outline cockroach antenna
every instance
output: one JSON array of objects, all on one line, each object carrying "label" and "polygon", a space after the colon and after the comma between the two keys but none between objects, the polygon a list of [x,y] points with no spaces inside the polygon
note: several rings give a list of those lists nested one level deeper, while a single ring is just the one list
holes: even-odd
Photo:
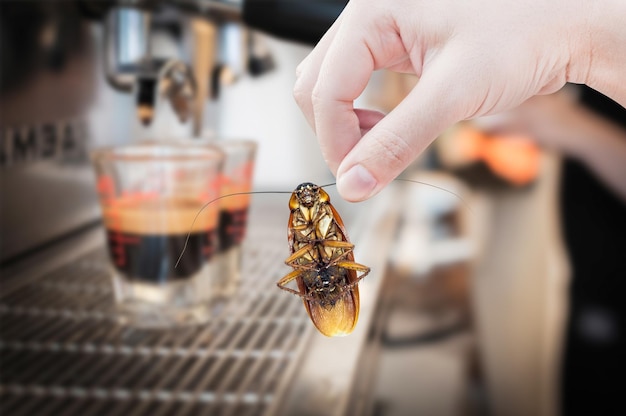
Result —
[{"label": "cockroach antenna", "polygon": [[414,183],[428,186],[445,192],[454,196],[463,203],[468,210],[472,213],[474,213],[473,212],[469,203],[459,195],[456,193],[442,187],[428,183],[416,180],[401,178],[396,178],[395,181],[398,181]]},{"label": "cockroach antenna", "polygon": [[175,264],[174,268],[176,268],[180,262],[186,250],[190,236],[194,226],[197,219],[204,209],[215,202],[225,198],[234,196],[243,195],[268,194],[291,194],[291,191],[251,191],[247,192],[239,192],[222,195],[214,199],[209,201],[202,206],[195,215],[188,232],[183,247],[179,256]]}]

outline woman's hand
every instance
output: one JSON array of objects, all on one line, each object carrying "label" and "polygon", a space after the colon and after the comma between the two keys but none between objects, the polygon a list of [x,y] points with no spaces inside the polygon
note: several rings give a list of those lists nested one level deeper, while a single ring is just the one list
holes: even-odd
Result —
[{"label": "woman's hand", "polygon": [[[338,180],[338,190],[345,199],[355,201],[366,199],[378,192],[419,155],[441,131],[457,121],[508,109],[535,95],[555,92],[567,82],[588,83],[592,67],[591,56],[596,17],[593,1],[490,0],[456,1],[395,0],[351,0],[339,18],[297,70],[298,78],[294,91],[296,99],[318,137],[323,155]],[[367,110],[353,109],[353,102],[363,92],[373,71],[384,68],[416,74],[421,78],[416,86],[400,104],[387,115]],[[608,0],[614,8],[624,8],[618,0]]]}]

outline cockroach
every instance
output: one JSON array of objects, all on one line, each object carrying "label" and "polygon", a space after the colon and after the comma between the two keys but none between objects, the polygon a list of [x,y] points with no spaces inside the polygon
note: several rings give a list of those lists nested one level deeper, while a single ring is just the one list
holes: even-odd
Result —
[{"label": "cockroach", "polygon": [[[369,268],[354,261],[354,245],[350,243],[341,217],[330,202],[330,197],[321,187],[307,182],[299,185],[294,191],[289,201],[290,212],[288,226],[288,240],[291,254],[284,262],[294,269],[277,282],[278,287],[301,297],[307,312],[316,328],[323,334],[330,337],[347,335],[353,331],[357,323],[359,312],[359,293],[357,283],[370,272]],[[288,288],[286,284],[296,279],[299,291]]]},{"label": "cockroach", "polygon": [[[306,310],[314,325],[323,334],[330,337],[349,335],[354,329],[358,321],[360,302],[358,284],[370,271],[370,267],[354,262],[354,246],[349,240],[342,218],[331,203],[329,195],[323,188],[334,184],[320,186],[306,182],[297,186],[293,192],[271,191],[258,191],[227,194],[207,203],[203,208],[220,199],[232,196],[246,194],[291,193],[289,201],[288,241],[291,254],[285,261],[293,270],[279,280],[276,285],[281,289],[301,297]],[[397,180],[422,184],[437,188],[454,195],[465,203],[461,197],[443,188],[419,181],[397,178]],[[295,280],[298,287],[297,291],[285,286]],[[186,248],[186,242],[176,265],[177,266]]]}]

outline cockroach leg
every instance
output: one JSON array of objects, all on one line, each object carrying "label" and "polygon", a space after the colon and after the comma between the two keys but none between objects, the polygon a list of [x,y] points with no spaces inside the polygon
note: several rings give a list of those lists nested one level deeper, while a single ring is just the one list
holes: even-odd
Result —
[{"label": "cockroach leg", "polygon": [[286,275],[277,282],[277,286],[281,289],[296,295],[306,300],[311,301],[315,299],[313,297],[287,287],[285,285],[299,277],[305,271],[301,270],[294,270]]},{"label": "cockroach leg", "polygon": [[370,268],[366,266],[350,261],[340,261],[335,264],[335,266],[346,269],[351,270],[357,271],[362,273],[357,279],[346,286],[345,289],[350,289],[357,285],[361,280],[369,274]]}]

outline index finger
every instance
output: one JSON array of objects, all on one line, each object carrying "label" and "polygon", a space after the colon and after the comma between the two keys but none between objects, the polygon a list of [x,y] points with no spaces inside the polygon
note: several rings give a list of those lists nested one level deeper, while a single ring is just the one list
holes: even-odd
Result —
[{"label": "index finger", "polygon": [[311,52],[296,68],[296,82],[294,86],[294,97],[296,101],[313,130],[315,130],[315,124],[312,105],[311,96],[312,91],[316,83],[320,68],[327,50],[333,39],[341,23],[342,16],[341,14]]},{"label": "index finger", "polygon": [[336,174],[339,164],[347,154],[361,138],[361,133],[358,116],[354,110],[354,100],[359,97],[364,90],[374,70],[374,60],[362,31],[352,29],[346,30],[342,25],[339,29],[327,51],[319,70],[318,78],[312,93],[313,110],[315,122],[315,128],[322,153],[332,172]]}]

